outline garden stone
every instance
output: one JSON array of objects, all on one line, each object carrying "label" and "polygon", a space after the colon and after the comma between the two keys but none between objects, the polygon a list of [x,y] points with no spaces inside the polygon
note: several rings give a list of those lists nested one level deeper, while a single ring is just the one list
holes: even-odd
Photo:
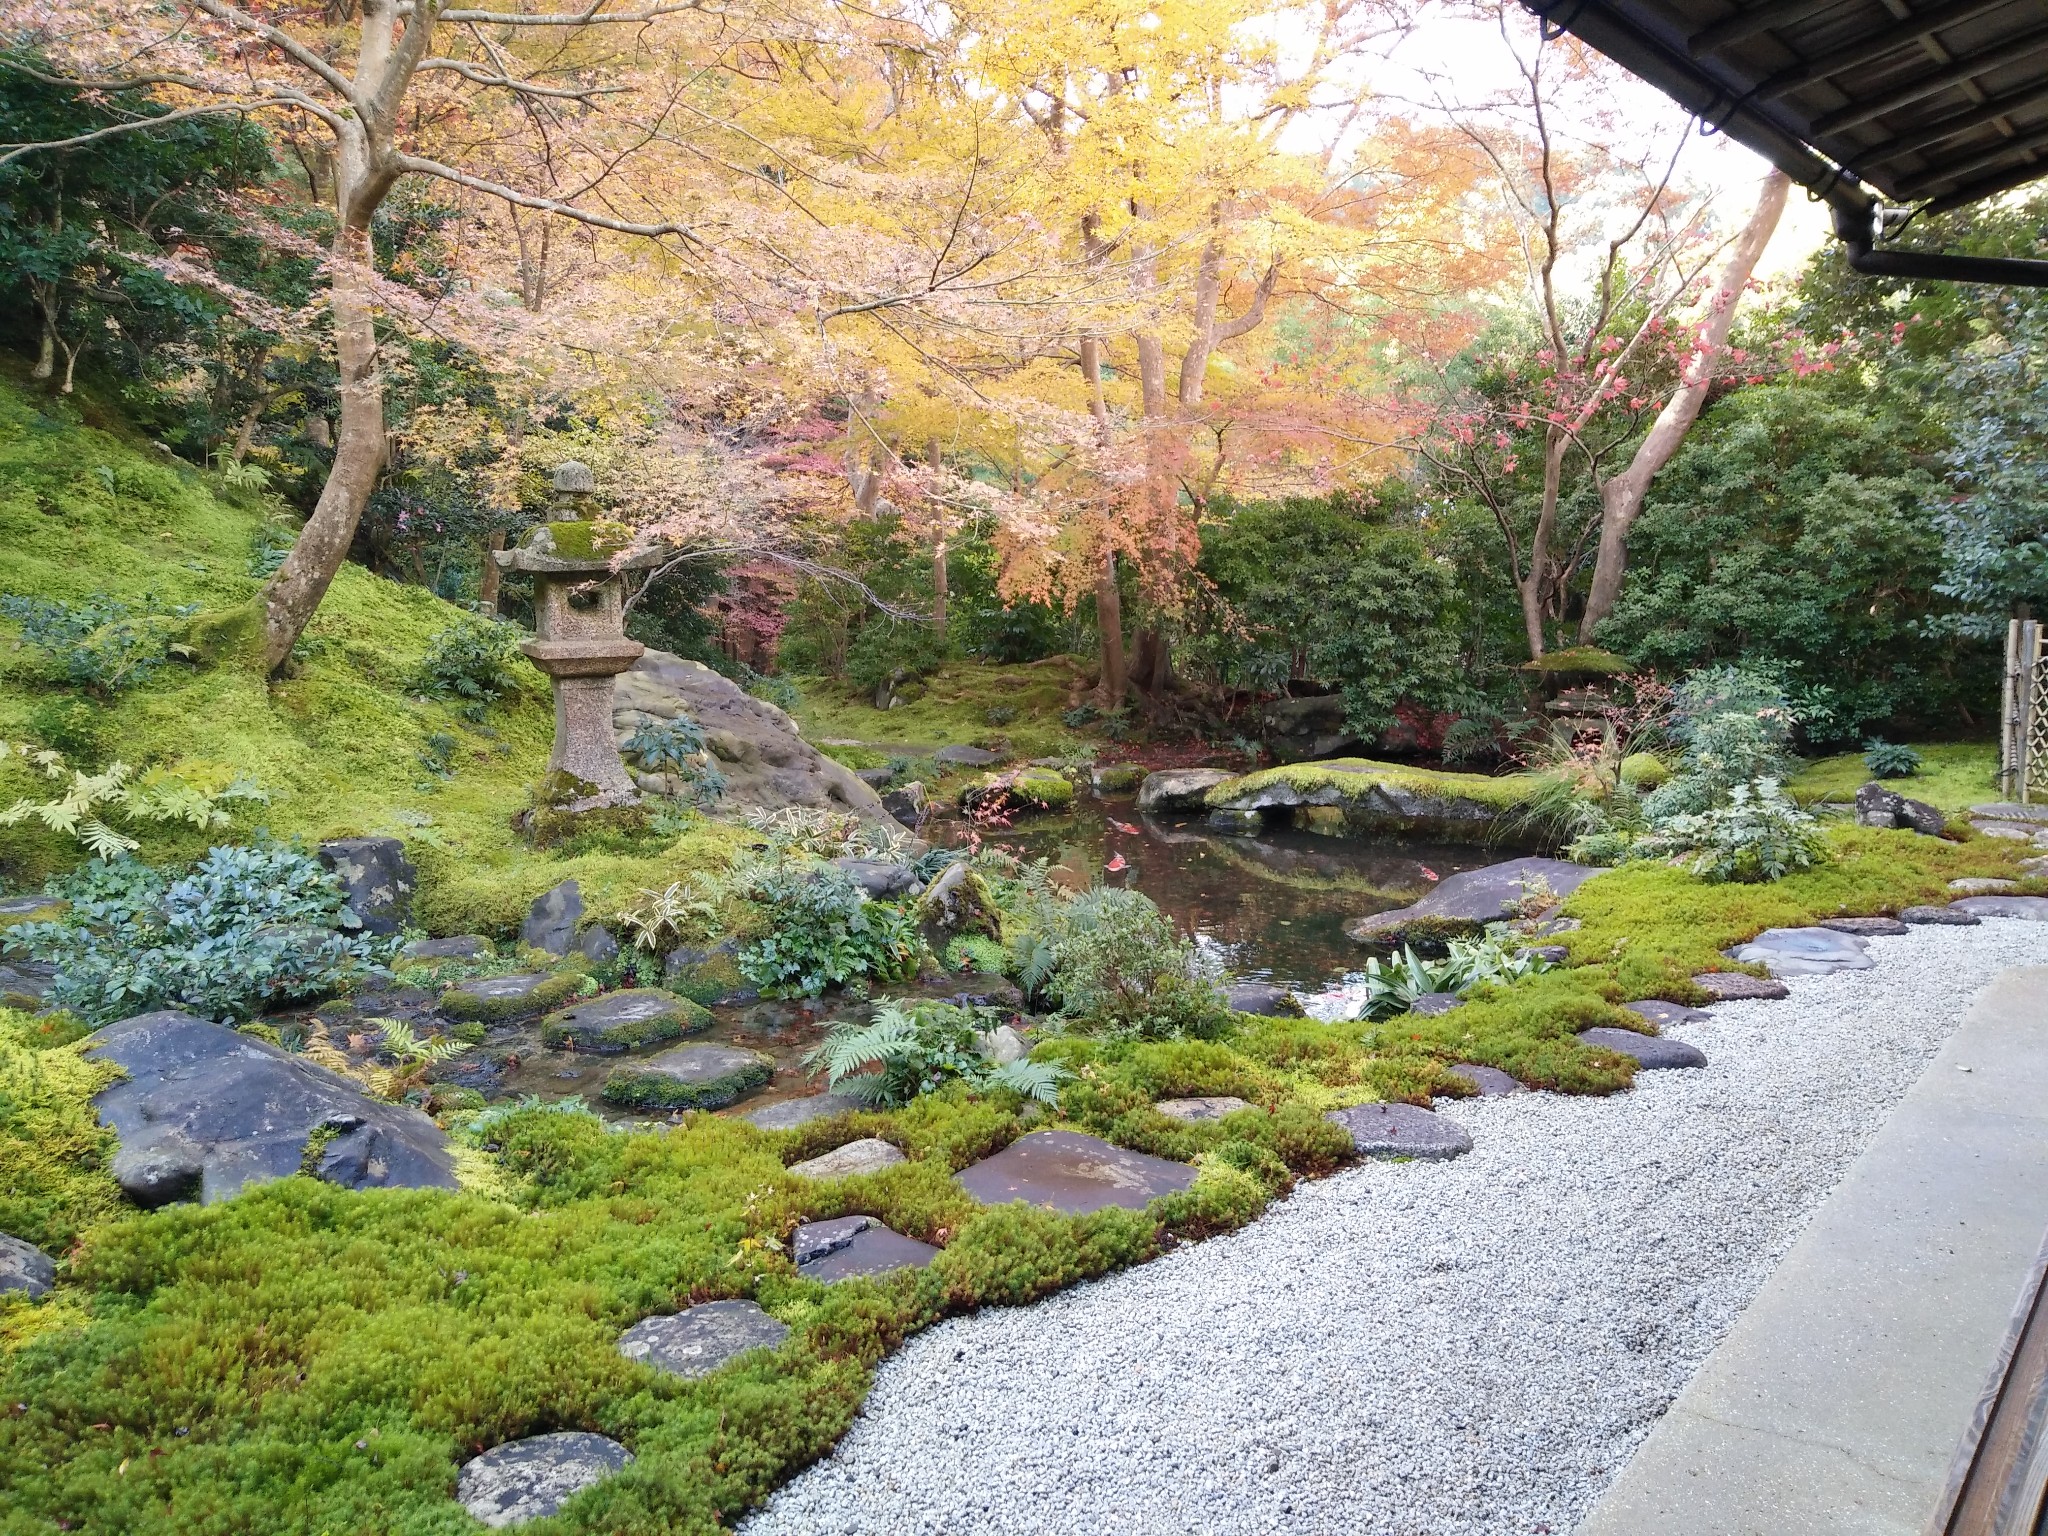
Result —
[{"label": "garden stone", "polygon": [[904,787],[891,791],[882,797],[881,801],[884,811],[898,824],[914,832],[923,824],[930,810],[923,784],[914,781]]},{"label": "garden stone", "polygon": [[2025,822],[2048,825],[2048,804],[2024,804],[2011,802],[1972,805],[1969,809],[1971,816],[1997,820]]},{"label": "garden stone", "polygon": [[320,843],[317,854],[322,865],[336,876],[347,897],[341,926],[377,935],[396,933],[407,924],[418,873],[405,855],[401,841],[390,837],[363,837]]},{"label": "garden stone", "polygon": [[1488,923],[1507,919],[1525,898],[1528,888],[1541,881],[1561,899],[1575,891],[1585,880],[1602,872],[1596,868],[1548,858],[1524,857],[1448,876],[1412,906],[1356,919],[1346,925],[1345,933],[1358,943],[1385,944],[1412,937],[1426,942],[1478,933]]},{"label": "garden stone", "polygon": [[30,921],[50,921],[59,916],[68,905],[67,901],[40,894],[0,897],[0,927],[9,926],[17,922]]},{"label": "garden stone", "polygon": [[751,1111],[740,1117],[764,1131],[779,1131],[792,1129],[818,1119],[865,1110],[868,1106],[850,1096],[827,1092],[779,1101]]},{"label": "garden stone", "polygon": [[697,1044],[673,1048],[642,1061],[615,1068],[603,1088],[603,1097],[612,1104],[643,1108],[719,1108],[768,1082],[773,1072],[773,1059],[763,1054],[727,1045]]},{"label": "garden stone", "polygon": [[1752,940],[1728,952],[1730,958],[1747,963],[1762,963],[1776,976],[1830,974],[1838,971],[1870,969],[1875,965],[1862,940],[1852,935],[1817,927],[1767,929]]},{"label": "garden stone", "polygon": [[298,1173],[315,1131],[343,1129],[346,1142],[325,1175],[347,1187],[458,1187],[442,1131],[418,1110],[371,1099],[343,1077],[262,1041],[181,1012],[163,1011],[123,1020],[99,1030],[88,1044],[92,1057],[119,1065],[127,1075],[94,1097],[100,1116],[115,1132],[125,1153],[160,1148],[197,1155],[202,1166],[198,1195],[207,1204],[227,1198],[249,1185]]},{"label": "garden stone", "polygon": [[443,993],[437,1006],[442,1013],[453,1019],[499,1023],[532,1017],[553,1008],[575,993],[579,984],[578,977],[556,973],[522,973],[504,976],[479,978],[458,983]]},{"label": "garden stone", "polygon": [[871,898],[885,898],[909,892],[918,882],[915,870],[907,865],[885,861],[844,857],[831,860],[832,865],[844,873]]},{"label": "garden stone", "polygon": [[721,1300],[693,1306],[678,1314],[646,1318],[623,1333],[617,1346],[623,1356],[685,1379],[700,1378],[742,1354],[755,1350],[778,1348],[787,1338],[791,1329],[749,1300]]},{"label": "garden stone", "polygon": [[503,1529],[555,1514],[570,1497],[628,1465],[634,1458],[624,1447],[609,1438],[589,1432],[567,1431],[544,1434],[502,1444],[465,1463],[458,1476],[456,1497],[471,1516],[490,1529]]},{"label": "garden stone", "polygon": [[577,943],[578,951],[594,965],[604,966],[617,959],[621,952],[621,948],[614,935],[603,925],[594,925],[584,931]]},{"label": "garden stone", "polygon": [[1093,769],[1090,777],[1092,786],[1098,795],[1118,796],[1135,794],[1148,776],[1145,768],[1133,763],[1114,763]]},{"label": "garden stone", "polygon": [[939,748],[931,754],[932,761],[942,765],[974,768],[991,766],[1003,760],[1001,754],[969,745],[947,745]]},{"label": "garden stone", "polygon": [[1902,922],[1911,925],[1942,926],[1976,926],[1981,921],[1976,915],[1953,906],[1916,905],[1903,909],[1900,915]]},{"label": "garden stone", "polygon": [[1016,1030],[1008,1025],[999,1025],[993,1030],[976,1034],[977,1047],[985,1058],[998,1067],[1006,1066],[1028,1057],[1030,1046]]},{"label": "garden stone", "polygon": [[1024,1136],[996,1154],[960,1171],[955,1180],[982,1204],[997,1205],[1020,1199],[1070,1215],[1080,1215],[1111,1206],[1137,1210],[1164,1195],[1182,1192],[1194,1182],[1195,1170],[1187,1165],[1120,1148],[1098,1138],[1077,1131],[1051,1130]]},{"label": "garden stone", "polygon": [[1855,800],[1855,819],[1860,825],[1879,828],[1897,828],[1932,836],[1940,836],[1946,828],[1946,814],[1926,802],[1905,797],[1876,780],[1865,782],[1857,789]]},{"label": "garden stone", "polygon": [[1301,1006],[1289,989],[1264,982],[1240,982],[1225,988],[1225,1002],[1233,1012],[1264,1017],[1299,1017],[1302,1013]]},{"label": "garden stone", "polygon": [[25,961],[10,964],[0,964],[0,1006],[31,1012],[39,1011],[43,1007],[49,991],[55,980],[55,969],[53,964]]},{"label": "garden stone", "polygon": [[153,1209],[175,1201],[199,1199],[205,1172],[204,1154],[180,1137],[168,1136],[154,1145],[123,1146],[113,1157],[108,1170],[124,1194],[142,1209]]},{"label": "garden stone", "polygon": [[896,770],[887,766],[855,770],[856,777],[873,789],[879,791],[888,786],[896,776]]},{"label": "garden stone", "polygon": [[585,912],[578,882],[572,878],[557,885],[535,900],[521,926],[520,937],[522,944],[556,956],[564,956],[569,953],[577,926]]},{"label": "garden stone", "polygon": [[792,1237],[792,1251],[800,1277],[825,1283],[927,1266],[941,1251],[934,1246],[898,1234],[870,1215],[856,1215],[800,1225]]},{"label": "garden stone", "polygon": [[1327,1112],[1324,1118],[1350,1133],[1355,1151],[1364,1157],[1439,1160],[1454,1158],[1472,1150],[1471,1136],[1463,1127],[1428,1110],[1404,1103],[1373,1103]]},{"label": "garden stone", "polygon": [[2030,823],[2020,823],[1999,821],[1973,820],[1970,824],[1973,830],[1982,835],[1997,839],[2030,843],[2040,829]]},{"label": "garden stone", "polygon": [[905,1162],[905,1155],[890,1143],[877,1137],[866,1137],[843,1145],[827,1153],[789,1166],[788,1171],[800,1177],[816,1180],[837,1179],[870,1175]]},{"label": "garden stone", "polygon": [[1908,931],[1906,924],[1897,918],[1882,916],[1865,916],[1822,919],[1817,926],[1838,932],[1862,937],[1902,935]]},{"label": "garden stone", "polygon": [[491,954],[491,944],[487,938],[477,935],[461,935],[447,938],[417,940],[406,946],[402,956],[407,960],[424,961],[477,959]]},{"label": "garden stone", "polygon": [[664,959],[664,980],[669,990],[707,1007],[752,1002],[758,999],[759,991],[748,983],[736,962],[741,946],[736,938],[728,938],[707,948],[680,947],[670,952]]},{"label": "garden stone", "polygon": [[1672,1026],[1710,1022],[1713,1016],[1702,1010],[1662,1000],[1645,999],[1626,1003],[1624,1007],[1661,1029]]},{"label": "garden stone", "polygon": [[1693,983],[1718,1001],[1785,999],[1791,994],[1783,981],[1736,972],[1710,972],[1692,976]]},{"label": "garden stone", "polygon": [[1191,1122],[1213,1121],[1252,1107],[1248,1102],[1238,1097],[1217,1095],[1161,1100],[1153,1106],[1160,1113],[1174,1119]]},{"label": "garden stone", "polygon": [[2016,889],[2018,882],[2008,879],[1988,877],[1966,877],[1948,881],[1947,887],[1950,891],[1963,896],[1973,896],[1999,894]]},{"label": "garden stone", "polygon": [[660,989],[624,989],[584,1001],[546,1016],[541,1025],[541,1041],[551,1049],[617,1054],[642,1046],[676,1039],[709,1026],[712,1021],[707,1009]]},{"label": "garden stone", "polygon": [[2028,875],[2035,878],[2048,877],[2048,855],[2025,859],[2020,862],[2019,868]]},{"label": "garden stone", "polygon": [[1456,1075],[1472,1083],[1480,1097],[1504,1096],[1526,1092],[1526,1086],[1508,1073],[1497,1068],[1473,1063],[1457,1063],[1450,1070]]},{"label": "garden stone", "polygon": [[1569,946],[1549,944],[1521,946],[1520,952],[1531,955],[1555,965],[1561,965],[1569,959]]},{"label": "garden stone", "polygon": [[1631,1056],[1642,1070],[1698,1068],[1706,1066],[1706,1057],[1699,1049],[1685,1042],[1618,1028],[1596,1027],[1579,1032],[1577,1038],[1582,1044]]},{"label": "garden stone", "polygon": [[1203,809],[1204,799],[1210,789],[1236,776],[1227,770],[1212,768],[1158,770],[1145,776],[1136,789],[1135,807],[1139,812],[1152,813],[1192,812]]},{"label": "garden stone", "polygon": [[1420,995],[1411,1002],[1407,1012],[1424,1017],[1437,1017],[1464,1006],[1464,999],[1457,994],[1440,992]]},{"label": "garden stone", "polygon": [[1230,836],[1253,836],[1264,830],[1264,812],[1256,809],[1222,808],[1210,811],[1203,822],[1211,830]]},{"label": "garden stone", "polygon": [[55,1264],[51,1257],[30,1243],[0,1232],[0,1294],[21,1293],[31,1300],[41,1297],[53,1286],[55,1278]]},{"label": "garden stone", "polygon": [[2048,922],[2048,897],[2030,896],[1984,896],[1967,898],[1954,903],[1953,907],[1976,917],[1993,917]]},{"label": "garden stone", "polygon": [[930,882],[918,901],[919,922],[927,942],[936,951],[942,949],[945,938],[962,933],[993,933],[999,931],[998,918],[991,912],[986,887],[963,860],[951,863]]}]

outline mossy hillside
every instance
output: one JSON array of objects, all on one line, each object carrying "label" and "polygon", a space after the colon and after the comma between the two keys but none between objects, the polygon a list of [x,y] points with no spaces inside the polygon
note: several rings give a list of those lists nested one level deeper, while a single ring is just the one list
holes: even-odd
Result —
[{"label": "mossy hillside", "polygon": [[[1972,805],[2000,801],[1997,748],[1994,743],[1915,744],[1924,764],[1915,775],[1881,781],[1898,794],[1927,802],[1955,818]],[[1860,752],[1819,759],[1808,764],[1787,782],[1787,790],[1803,804],[1852,804],[1857,787],[1873,779]]]},{"label": "mossy hillside", "polygon": [[[988,746],[1019,759],[1072,754],[1086,739],[1086,732],[1065,726],[1059,718],[1083,684],[1084,664],[1074,657],[1057,656],[1033,663],[1002,665],[954,662],[922,681],[922,693],[890,710],[874,709],[872,698],[833,678],[796,678],[801,698],[794,715],[807,739],[934,747],[959,744]],[[876,760],[849,765],[859,767],[881,766],[887,754]]]},{"label": "mossy hillside", "polygon": [[[516,690],[473,726],[448,705],[407,691],[432,638],[462,612],[427,592],[345,566],[307,632],[296,673],[271,689],[246,665],[169,666],[147,685],[92,704],[104,754],[138,766],[218,767],[250,775],[273,799],[238,819],[234,837],[263,824],[281,836],[399,835],[422,873],[417,915],[434,932],[511,933],[535,896],[565,878],[578,878],[588,908],[601,914],[694,868],[723,862],[747,834],[705,819],[674,839],[641,838],[630,847],[584,848],[575,839],[543,854],[524,845],[509,825],[544,771],[552,735],[552,705],[545,680],[521,660]],[[39,405],[0,379],[0,592],[75,601],[102,592],[137,605],[152,593],[161,603],[239,612],[260,588],[248,571],[249,549],[269,510],[260,500],[216,491],[209,476],[82,424],[62,403]],[[79,859],[72,840],[28,824],[0,830],[0,874],[12,888],[31,886]],[[60,695],[31,654],[14,652],[0,677],[0,734],[13,740],[34,734],[37,707]],[[143,832],[144,858],[189,858],[220,837],[182,828]],[[47,795],[46,783],[11,761],[0,765],[0,800]],[[445,777],[430,765],[438,735],[454,740]]]}]

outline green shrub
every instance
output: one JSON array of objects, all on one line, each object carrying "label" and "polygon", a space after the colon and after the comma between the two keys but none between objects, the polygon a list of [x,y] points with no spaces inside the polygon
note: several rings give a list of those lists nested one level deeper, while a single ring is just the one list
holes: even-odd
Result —
[{"label": "green shrub", "polygon": [[1619,766],[1620,783],[1638,791],[1649,791],[1658,788],[1672,777],[1671,769],[1661,758],[1650,752],[1635,752],[1624,757]]},{"label": "green shrub", "polygon": [[1922,765],[1921,755],[1910,747],[1902,744],[1889,743],[1879,738],[1866,740],[1863,758],[1865,767],[1874,779],[1887,779],[1909,777],[1918,773]]},{"label": "green shrub", "polygon": [[770,997],[816,996],[829,988],[854,982],[903,980],[915,974],[921,948],[913,915],[901,906],[869,899],[844,872],[829,865],[791,862],[777,863],[754,881],[746,894],[766,909],[768,931],[741,949],[737,962],[745,977]]},{"label": "green shrub", "polygon": [[0,596],[0,615],[19,624],[23,642],[40,653],[58,678],[107,696],[144,683],[170,659],[171,636],[198,610],[196,606],[161,607],[153,596],[144,598],[138,607],[101,593],[75,603],[29,596]]},{"label": "green shrub", "polygon": [[1503,984],[1550,969],[1553,962],[1510,940],[1491,938],[1448,940],[1445,958],[1429,960],[1407,946],[1383,966],[1378,955],[1366,958],[1362,995],[1347,1015],[1355,1020],[1382,1020],[1408,1011],[1420,996],[1448,993],[1462,995],[1482,985]]},{"label": "green shrub", "polygon": [[995,1011],[932,1003],[907,1006],[894,1001],[878,1006],[869,1022],[846,1021],[834,1026],[824,1042],[806,1057],[807,1065],[826,1069],[829,1089],[881,1108],[899,1106],[956,1080],[976,1089],[1003,1088],[1040,1103],[1057,1104],[1064,1068],[1022,1059],[999,1067],[983,1056],[977,1036],[1001,1022]]},{"label": "green shrub", "polygon": [[1765,779],[1754,785],[1736,785],[1725,804],[1696,814],[1670,817],[1635,844],[1634,857],[1668,858],[1685,865],[1694,874],[1710,882],[1775,881],[1794,871],[1808,868],[1827,857],[1827,844],[1817,821],[1784,794],[1775,780]]},{"label": "green shrub", "polygon": [[1070,1018],[1148,1038],[1218,1036],[1230,1030],[1231,1017],[1217,985],[1192,945],[1150,899],[1135,891],[1105,885],[1064,902],[1053,899],[1040,904],[1037,926],[1048,938],[1053,968],[1045,989],[1058,998],[1061,1012]]},{"label": "green shrub", "polygon": [[484,708],[518,687],[514,668],[519,632],[510,624],[471,616],[448,625],[435,634],[412,679],[411,686],[422,694],[459,701],[471,718],[480,718]]}]

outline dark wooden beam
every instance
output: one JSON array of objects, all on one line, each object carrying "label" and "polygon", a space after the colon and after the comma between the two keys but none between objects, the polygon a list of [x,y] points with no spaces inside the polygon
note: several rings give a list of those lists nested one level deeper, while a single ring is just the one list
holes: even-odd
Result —
[{"label": "dark wooden beam", "polygon": [[[2001,142],[1997,147],[1960,161],[1932,165],[1918,175],[1899,181],[1896,194],[1902,199],[1910,201],[1928,196],[1937,189],[1966,181],[1976,173],[2001,167],[2013,162],[2015,156],[2048,147],[2048,128],[2042,128]],[[2034,175],[2048,174],[2048,165],[2033,164]]]},{"label": "dark wooden beam", "polygon": [[1918,76],[1877,96],[1858,101],[1816,119],[1811,127],[1818,138],[1866,123],[1886,113],[1968,81],[2048,48],[2048,24],[2021,33],[1992,48],[1963,58],[1928,75]]},{"label": "dark wooden beam", "polygon": [[2013,0],[1954,0],[1939,6],[1781,72],[1761,82],[1755,93],[1764,100],[1777,99],[1800,87],[1918,44],[1941,30],[2011,4]]},{"label": "dark wooden beam", "polygon": [[1765,4],[1746,10],[1707,27],[1689,37],[1687,43],[1688,51],[1696,58],[1745,40],[1762,32],[1805,19],[1844,2],[1844,0],[1768,0]]},{"label": "dark wooden beam", "polygon": [[1856,153],[1857,164],[1864,166],[1885,163],[1942,142],[1959,134],[1985,125],[2048,99],[2048,82],[2039,82],[2026,89],[1988,102],[1976,108],[1878,144],[1859,149]]},{"label": "dark wooden beam", "polygon": [[2000,1354],[1953,1461],[1947,1488],[1928,1530],[1931,1536],[2034,1536],[2041,1511],[2048,1438],[2042,1432],[2048,1412],[2048,1299],[2044,1299],[2044,1275],[2048,1275],[2048,1248],[2031,1271]]}]

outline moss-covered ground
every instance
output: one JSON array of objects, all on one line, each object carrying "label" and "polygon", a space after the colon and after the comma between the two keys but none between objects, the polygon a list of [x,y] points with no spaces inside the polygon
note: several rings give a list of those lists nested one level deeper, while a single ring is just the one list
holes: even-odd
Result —
[{"label": "moss-covered ground", "polygon": [[1360,758],[1343,758],[1280,765],[1217,784],[1206,798],[1212,807],[1238,803],[1272,785],[1283,784],[1305,795],[1328,790],[1346,798],[1363,800],[1378,783],[1431,799],[1471,801],[1504,813],[1522,808],[1547,782],[1535,774],[1493,776],[1438,770]]},{"label": "moss-covered ground", "polygon": [[1080,692],[1087,668],[1077,657],[1058,656],[1014,666],[955,661],[911,688],[913,696],[884,711],[874,707],[872,697],[837,679],[797,678],[801,700],[794,714],[807,738],[815,742],[858,743],[870,747],[866,757],[848,748],[826,748],[854,767],[882,766],[893,755],[906,746],[928,751],[946,745],[979,745],[1015,758],[1062,756],[1075,752],[1090,739],[1087,729],[1066,726],[1061,719]]},{"label": "moss-covered ground", "polygon": [[[1953,816],[1967,810],[1968,806],[2000,800],[1996,743],[1986,743],[1918,744],[1913,749],[1922,756],[1922,769],[1910,776],[1883,781],[1899,794],[1924,801]],[[1814,760],[1787,783],[1788,790],[1803,803],[1852,804],[1856,789],[1872,778],[1859,752]]]}]

